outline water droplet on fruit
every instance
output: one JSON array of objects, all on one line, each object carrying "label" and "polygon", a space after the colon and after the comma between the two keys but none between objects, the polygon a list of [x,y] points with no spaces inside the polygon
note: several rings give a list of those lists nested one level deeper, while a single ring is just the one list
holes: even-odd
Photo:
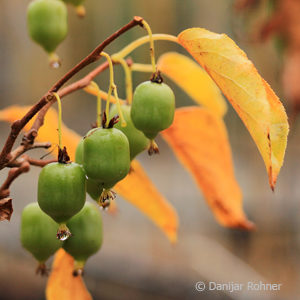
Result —
[{"label": "water droplet on fruit", "polygon": [[74,277],[81,276],[83,276],[84,272],[82,268],[80,268],[75,270],[74,270],[72,274],[73,274]]},{"label": "water droplet on fruit", "polygon": [[68,239],[72,235],[68,228],[65,224],[61,224],[57,232],[57,239],[61,240],[59,241],[64,241]]},{"label": "water droplet on fruit", "polygon": [[69,237],[70,236],[66,233],[62,234],[57,235],[57,236],[60,241],[64,241],[68,239]]},{"label": "water droplet on fruit", "polygon": [[61,66],[61,62],[58,56],[54,53],[50,53],[49,56],[49,63],[50,67],[56,69],[60,67]]},{"label": "water droplet on fruit", "polygon": [[61,64],[57,61],[53,61],[55,62],[51,62],[50,66],[55,69],[58,69],[59,68]]}]

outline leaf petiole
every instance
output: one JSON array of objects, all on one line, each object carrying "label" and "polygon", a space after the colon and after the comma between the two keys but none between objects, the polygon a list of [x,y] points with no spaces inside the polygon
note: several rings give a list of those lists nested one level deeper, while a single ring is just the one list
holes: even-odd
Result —
[{"label": "leaf petiole", "polygon": [[146,30],[148,33],[150,45],[150,54],[152,69],[153,74],[157,73],[156,72],[155,54],[154,43],[152,32],[152,31],[148,23],[144,20],[142,22],[143,26]]},{"label": "leaf petiole", "polygon": [[[137,48],[141,46],[150,41],[150,37],[149,36],[145,36],[136,40],[129,44],[118,52],[119,53],[114,54],[114,58],[116,59],[123,58],[127,56]],[[172,35],[166,34],[153,34],[152,37],[153,41],[158,40],[176,42],[174,43],[178,43],[178,41],[177,37]]]}]

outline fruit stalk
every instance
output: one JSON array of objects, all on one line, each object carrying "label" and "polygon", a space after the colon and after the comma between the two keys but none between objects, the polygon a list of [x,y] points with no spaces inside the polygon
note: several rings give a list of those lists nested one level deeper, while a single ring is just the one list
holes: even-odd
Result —
[{"label": "fruit stalk", "polygon": [[[113,56],[117,59],[121,58],[125,58],[127,56],[137,48],[149,42],[150,38],[149,36],[144,36],[134,41],[126,46],[121,50]],[[176,36],[171,35],[167,34],[153,34],[152,37],[153,40],[157,40],[174,42],[178,44],[178,40]]]},{"label": "fruit stalk", "polygon": [[[125,79],[126,95],[126,99],[128,104],[131,104],[132,102],[132,78],[131,65],[130,67],[124,58],[118,58],[116,61],[120,63],[122,66],[124,70],[125,74]],[[113,62],[114,60],[114,56],[112,56]]]},{"label": "fruit stalk", "polygon": [[101,126],[101,92],[99,87],[97,83],[93,81],[89,84],[91,84],[91,86],[95,87],[97,91],[97,117],[96,126],[99,127]]},{"label": "fruit stalk", "polygon": [[154,46],[154,42],[152,34],[152,31],[148,23],[144,20],[142,22],[144,28],[147,30],[149,38],[150,46],[150,54],[152,69],[153,74],[157,73],[156,72],[155,52]]},{"label": "fruit stalk", "polygon": [[131,69],[132,71],[141,72],[147,72],[151,73],[152,71],[152,66],[149,64],[134,63],[133,65],[132,63]]},{"label": "fruit stalk", "polygon": [[126,126],[126,122],[123,115],[120,105],[120,101],[118,97],[117,88],[117,87],[114,82],[114,78],[113,63],[111,57],[106,52],[102,52],[100,55],[105,57],[107,60],[109,65],[110,75],[110,82],[109,86],[108,95],[106,106],[106,114],[107,118],[105,126],[108,127],[109,121],[110,121],[108,117],[109,115],[109,109],[110,99],[112,91],[114,92],[114,95],[116,99],[118,108],[118,112],[122,123],[123,128],[124,127]]},{"label": "fruit stalk", "polygon": [[62,129],[61,131],[62,123],[62,109],[61,100],[58,94],[57,93],[53,93],[54,97],[55,96],[58,106],[58,135],[59,145],[59,149],[62,149]]}]

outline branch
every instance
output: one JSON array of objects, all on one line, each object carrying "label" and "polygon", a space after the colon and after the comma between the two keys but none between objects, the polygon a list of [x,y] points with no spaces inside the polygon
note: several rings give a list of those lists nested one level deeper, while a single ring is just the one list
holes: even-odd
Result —
[{"label": "branch", "polygon": [[42,148],[44,149],[48,149],[51,147],[51,143],[47,142],[43,142],[45,143],[35,143],[31,145],[28,146],[28,145],[22,143],[22,144],[13,151],[10,154],[10,159],[8,163],[8,165],[13,164],[15,160],[27,151],[34,149]]},{"label": "branch", "polygon": [[27,160],[30,165],[39,167],[43,167],[49,164],[50,163],[57,162],[57,159],[42,160],[42,159],[39,160],[28,157]]},{"label": "branch", "polygon": [[[24,127],[36,114],[38,112],[50,102],[53,101],[53,97],[52,93],[57,91],[71,78],[81,70],[88,65],[96,61],[101,57],[100,54],[104,48],[125,32],[136,26],[143,26],[142,23],[143,19],[140,17],[134,17],[134,19],[126,25],[117,31],[105,40],[97,47],[85,58],[74,67],[67,73],[57,82],[53,85],[49,91],[27,112],[23,118],[14,122],[11,127],[11,131],[0,154],[0,170],[4,168],[11,158],[10,153],[15,142],[20,132]],[[37,134],[37,131],[31,130],[30,136],[27,136],[26,142],[29,143],[34,140]]]},{"label": "branch", "polygon": [[20,166],[21,167],[17,167],[13,168],[9,171],[7,179],[5,181],[0,188],[0,199],[3,198],[7,197],[10,195],[9,188],[11,184],[17,177],[23,173],[28,172],[30,168],[30,165],[28,161],[24,161]]}]

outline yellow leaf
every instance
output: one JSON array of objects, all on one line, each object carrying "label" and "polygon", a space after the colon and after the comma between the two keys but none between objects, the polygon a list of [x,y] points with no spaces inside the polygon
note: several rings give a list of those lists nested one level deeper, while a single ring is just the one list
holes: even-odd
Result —
[{"label": "yellow leaf", "polygon": [[177,238],[178,218],[175,210],[159,192],[147,176],[140,164],[134,160],[131,164],[132,171],[130,173],[127,177],[117,184],[114,189],[129,202],[135,206],[152,220],[167,236],[171,242],[176,242]]},{"label": "yellow leaf", "polygon": [[176,52],[169,52],[161,56],[158,61],[158,69],[169,77],[191,97],[195,102],[208,108],[220,116],[223,116],[227,110],[227,105],[221,94],[219,89],[213,81],[203,69],[199,65],[189,58]]},{"label": "yellow leaf", "polygon": [[274,189],[279,171],[282,165],[287,142],[288,128],[287,117],[284,108],[276,95],[258,73],[252,62],[248,59],[246,55],[229,37],[224,34],[217,34],[201,28],[192,28],[186,30],[179,34],[178,40],[202,66],[216,83],[230,102],[243,121],[255,142],[264,160],[269,177],[269,182],[272,189]]},{"label": "yellow leaf", "polygon": [[241,228],[249,230],[253,229],[254,225],[246,218],[242,208],[242,197],[239,186],[235,178],[232,162],[231,151],[225,125],[221,118],[210,111],[206,109],[198,107],[184,107],[176,110],[174,121],[170,128],[162,132],[162,135],[173,150],[179,160],[193,176],[197,184],[202,191],[207,202],[220,224],[228,227]]},{"label": "yellow leaf", "polygon": [[[172,242],[176,241],[177,233],[177,217],[176,213],[172,207],[167,201],[159,192],[147,176],[138,162],[134,161],[133,160],[132,165],[133,171],[124,180],[117,184],[116,191],[128,201],[134,205],[149,217],[155,224],[159,226]],[[45,122],[41,128],[37,137],[37,140],[42,142],[49,141],[55,145],[57,142],[57,111],[51,108],[46,115]],[[63,137],[63,142],[67,147],[70,158],[74,160],[76,148],[81,138],[78,134],[63,125],[62,127]],[[0,111],[0,121],[6,121],[11,123],[16,120],[21,118],[29,109],[31,107],[12,106]],[[111,213],[117,212],[114,204],[110,210]],[[24,129],[29,130],[32,122]]]},{"label": "yellow leaf", "polygon": [[93,300],[90,294],[87,290],[83,280],[81,276],[74,277],[72,274],[73,272],[74,262],[73,258],[62,249],[60,249],[56,253],[50,277],[49,277],[46,289],[46,299],[49,300]]}]

